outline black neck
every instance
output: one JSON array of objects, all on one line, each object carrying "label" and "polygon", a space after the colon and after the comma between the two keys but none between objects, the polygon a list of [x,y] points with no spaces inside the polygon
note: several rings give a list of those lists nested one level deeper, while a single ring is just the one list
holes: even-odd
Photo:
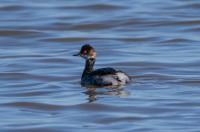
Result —
[{"label": "black neck", "polygon": [[95,58],[91,58],[87,60],[86,59],[85,68],[83,72],[82,77],[82,78],[87,74],[93,71],[93,67],[95,62]]}]

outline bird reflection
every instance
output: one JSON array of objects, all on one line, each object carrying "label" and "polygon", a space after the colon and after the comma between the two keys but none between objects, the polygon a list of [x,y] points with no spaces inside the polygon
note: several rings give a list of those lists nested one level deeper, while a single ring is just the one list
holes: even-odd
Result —
[{"label": "bird reflection", "polygon": [[120,98],[125,96],[130,95],[130,93],[126,91],[123,91],[123,90],[125,86],[115,86],[103,87],[89,86],[83,85],[81,86],[86,87],[87,91],[85,92],[84,93],[89,96],[88,101],[89,99],[89,103],[91,103],[100,99],[102,99],[96,96],[100,95],[114,95],[120,97]]}]

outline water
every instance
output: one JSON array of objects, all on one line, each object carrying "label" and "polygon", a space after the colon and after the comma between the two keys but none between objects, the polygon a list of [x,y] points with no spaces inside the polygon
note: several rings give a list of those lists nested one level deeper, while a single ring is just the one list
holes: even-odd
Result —
[{"label": "water", "polygon": [[[168,132],[174,131],[191,132],[200,131],[199,121],[200,123],[200,69],[200,0],[169,0],[165,1],[155,0],[144,1],[136,0],[118,1],[114,0],[90,1],[71,1],[61,0],[57,1],[33,0],[28,1],[24,0],[1,0],[0,5],[0,58],[1,62],[0,71],[0,131],[5,132],[17,132],[34,131],[51,132],[82,131],[126,131],[159,132],[164,131]],[[82,45],[89,42],[95,49],[97,53],[97,60],[95,65],[95,69],[103,67],[113,67],[121,70],[127,73],[133,81],[124,88],[107,88],[85,87],[80,85],[80,79],[84,65],[84,60],[80,58],[71,56],[79,51]]]}]

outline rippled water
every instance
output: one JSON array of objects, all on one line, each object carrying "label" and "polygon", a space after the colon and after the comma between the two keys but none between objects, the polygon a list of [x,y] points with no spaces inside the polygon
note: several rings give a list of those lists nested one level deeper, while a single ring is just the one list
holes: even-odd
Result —
[{"label": "rippled water", "polygon": [[[169,0],[165,1],[155,0],[144,1],[136,0],[119,1],[113,0],[91,1],[71,1],[61,0],[57,1],[33,0],[28,1],[24,0],[0,0],[0,58],[1,62],[0,71],[0,131],[5,132],[19,132],[30,131],[55,132],[78,131],[160,131],[186,131],[200,131],[200,58],[200,0]],[[106,88],[86,87],[80,85],[80,79],[84,65],[84,60],[71,55],[78,52],[82,45],[89,42],[95,49],[97,53],[97,59],[95,68],[108,67],[113,67],[121,70],[125,72],[132,78],[132,82],[123,88]]]}]

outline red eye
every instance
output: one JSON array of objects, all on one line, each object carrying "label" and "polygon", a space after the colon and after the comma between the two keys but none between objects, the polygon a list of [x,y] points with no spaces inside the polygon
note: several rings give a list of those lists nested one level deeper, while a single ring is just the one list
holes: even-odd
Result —
[{"label": "red eye", "polygon": [[83,53],[87,53],[87,51],[83,51]]}]

